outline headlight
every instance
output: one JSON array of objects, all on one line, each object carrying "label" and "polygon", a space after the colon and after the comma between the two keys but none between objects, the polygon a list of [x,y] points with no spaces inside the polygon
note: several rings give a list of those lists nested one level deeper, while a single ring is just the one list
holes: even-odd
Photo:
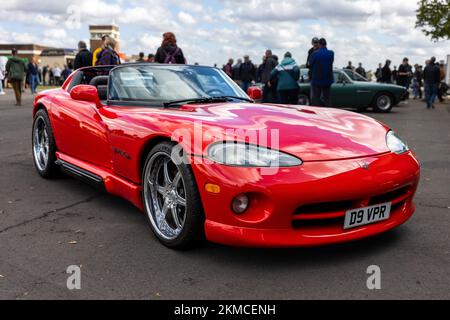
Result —
[{"label": "headlight", "polygon": [[220,143],[215,143],[209,146],[208,151],[208,158],[214,161],[225,165],[249,167],[288,167],[301,165],[302,161],[295,157],[278,151],[243,143],[227,142],[218,142]]},{"label": "headlight", "polygon": [[392,132],[392,130],[387,133],[386,140],[387,145],[389,149],[393,152],[397,154],[401,154],[406,152],[410,150],[406,143],[401,140],[393,130]]}]

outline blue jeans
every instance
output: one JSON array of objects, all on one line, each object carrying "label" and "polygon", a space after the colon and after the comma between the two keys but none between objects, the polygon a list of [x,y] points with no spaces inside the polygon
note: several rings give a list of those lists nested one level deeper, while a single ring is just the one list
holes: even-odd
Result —
[{"label": "blue jeans", "polygon": [[247,94],[248,93],[248,89],[251,85],[251,82],[245,82],[243,81],[241,85],[242,90]]},{"label": "blue jeans", "polygon": [[427,105],[428,109],[429,108],[433,105],[436,98],[438,94],[439,85],[437,84],[425,84],[425,94]]},{"label": "blue jeans", "polygon": [[39,79],[38,75],[32,75],[31,73],[30,77],[30,81],[31,91],[32,94],[36,93],[36,90],[39,83]]},{"label": "blue jeans", "polygon": [[0,93],[3,92],[3,80],[0,80]]}]

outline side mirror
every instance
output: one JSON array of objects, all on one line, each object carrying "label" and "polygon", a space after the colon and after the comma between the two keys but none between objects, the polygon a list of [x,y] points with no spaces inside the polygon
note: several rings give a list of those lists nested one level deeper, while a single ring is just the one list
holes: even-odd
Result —
[{"label": "side mirror", "polygon": [[262,90],[258,87],[251,87],[249,88],[247,93],[250,98],[254,100],[261,100],[262,98]]},{"label": "side mirror", "polygon": [[74,87],[73,87],[70,93],[71,98],[74,100],[89,102],[94,103],[97,107],[98,108],[102,107],[98,93],[98,91],[96,87],[91,85],[78,85]]}]

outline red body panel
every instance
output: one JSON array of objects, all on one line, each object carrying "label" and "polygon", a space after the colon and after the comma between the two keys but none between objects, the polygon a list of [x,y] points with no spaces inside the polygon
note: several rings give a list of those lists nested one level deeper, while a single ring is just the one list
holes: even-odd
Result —
[{"label": "red body panel", "polygon": [[[57,157],[103,178],[107,192],[126,198],[141,209],[141,172],[146,153],[155,139],[172,139],[180,143],[191,156],[193,170],[201,196],[206,218],[205,226],[207,238],[212,241],[231,245],[281,247],[318,245],[352,240],[382,232],[404,223],[413,214],[414,206],[412,200],[419,181],[419,164],[411,153],[397,155],[390,152],[385,141],[388,128],[375,120],[359,114],[334,109],[234,103],[187,106],[179,108],[118,107],[106,106],[99,108],[93,103],[72,100],[64,88],[42,93],[36,96],[35,107],[44,106],[49,113],[58,150]],[[280,168],[276,175],[262,175],[260,169],[231,167],[199,161],[211,143],[228,139],[248,141],[249,137],[242,137],[229,129],[257,131],[262,129],[275,130],[279,138],[279,145],[274,145],[269,135],[267,141],[259,140],[259,144],[295,155],[303,160],[303,165],[290,168]],[[351,202],[351,208],[365,207],[378,196],[391,192],[396,195],[397,190],[405,190],[404,194],[393,200],[394,209],[390,220],[346,231],[342,230],[345,210],[308,215],[297,212],[302,206],[334,202]],[[241,193],[249,193],[251,197],[251,208],[241,215],[233,214],[230,208],[231,199]],[[204,187],[207,183],[218,184],[222,190],[220,194],[207,193]],[[177,139],[176,130],[190,133],[190,138]],[[307,220],[321,222],[320,226],[302,224]],[[199,134],[203,137],[199,143],[193,138]],[[361,161],[369,165],[362,169]]]}]

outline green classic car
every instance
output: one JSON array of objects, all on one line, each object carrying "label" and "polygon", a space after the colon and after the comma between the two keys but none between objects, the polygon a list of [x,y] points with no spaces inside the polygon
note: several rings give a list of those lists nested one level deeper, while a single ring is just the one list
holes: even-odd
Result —
[{"label": "green classic car", "polygon": [[[371,107],[376,111],[386,113],[390,112],[394,106],[406,98],[406,89],[400,86],[389,84],[371,82],[365,78],[356,73],[351,70],[346,70],[336,69],[334,72],[335,83],[332,85],[331,92],[332,107],[343,108],[355,108],[359,110],[364,110]],[[301,69],[301,76],[299,81],[300,91],[298,105],[310,105],[310,86],[308,74],[308,69]]]}]

